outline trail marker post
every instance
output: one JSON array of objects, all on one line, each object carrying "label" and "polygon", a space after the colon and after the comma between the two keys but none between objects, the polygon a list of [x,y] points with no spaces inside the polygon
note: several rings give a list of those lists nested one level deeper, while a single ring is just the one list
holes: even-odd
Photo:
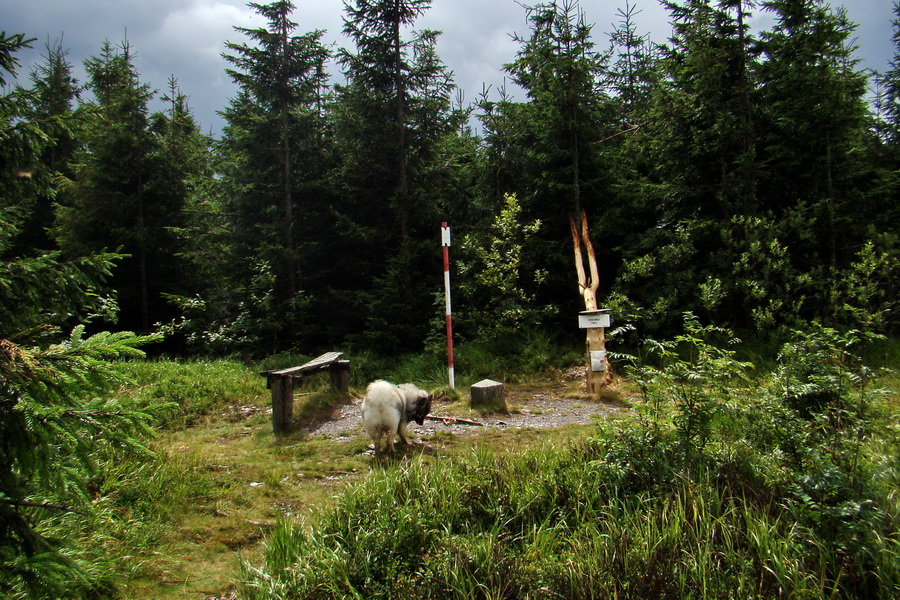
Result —
[{"label": "trail marker post", "polygon": [[448,366],[449,386],[451,390],[455,389],[455,379],[453,355],[452,328],[452,320],[449,265],[450,229],[447,223],[443,222],[441,226],[441,237],[443,256],[443,263],[445,294],[446,308],[446,325],[448,356]]},{"label": "trail marker post", "polygon": [[[587,361],[586,370],[586,389],[589,394],[599,394],[611,380],[608,360],[605,345],[605,328],[609,327],[610,319],[607,309],[598,309],[596,300],[599,288],[599,271],[595,252],[589,236],[589,230],[585,210],[581,209],[578,222],[570,216],[570,226],[573,242],[576,272],[578,279],[579,292],[583,299],[586,310],[579,313],[579,327],[586,330]],[[582,244],[587,252],[589,273],[585,271]]]},{"label": "trail marker post", "polygon": [[587,385],[587,391],[592,394],[598,394],[609,381],[607,352],[605,346],[605,329],[610,326],[610,316],[607,308],[581,311],[578,316],[579,327],[587,330],[586,341],[588,356],[586,375]]}]

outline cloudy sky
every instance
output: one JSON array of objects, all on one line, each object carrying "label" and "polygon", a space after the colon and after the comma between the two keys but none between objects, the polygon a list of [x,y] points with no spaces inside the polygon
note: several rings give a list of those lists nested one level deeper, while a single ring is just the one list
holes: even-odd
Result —
[{"label": "cloudy sky", "polygon": [[[36,39],[33,50],[19,55],[21,61],[20,78],[46,53],[46,45],[61,39],[78,78],[84,81],[83,59],[96,55],[105,39],[116,45],[127,39],[136,53],[135,61],[143,82],[163,91],[172,75],[189,98],[192,110],[203,131],[218,134],[223,123],[216,112],[224,107],[235,90],[225,71],[225,63],[221,56],[226,41],[243,43],[247,40],[232,27],[256,27],[265,24],[243,0],[0,0],[0,30],[10,33],[23,33]],[[497,89],[504,81],[502,65],[513,60],[517,47],[510,34],[528,33],[524,4],[538,4],[537,0],[520,2],[513,0],[433,0],[432,7],[416,24],[416,29],[429,28],[443,31],[437,47],[441,57],[453,73],[456,84],[464,91],[466,103],[475,99],[485,84]],[[891,40],[892,0],[845,0],[844,4],[852,21],[860,25],[856,31],[857,56],[863,67],[885,71],[894,52]],[[340,46],[348,45],[341,35],[344,0],[293,0],[297,8],[292,19],[298,23],[297,34],[319,28],[326,30],[325,41]],[[589,23],[593,23],[598,48],[606,48],[606,35],[621,21],[617,12],[625,6],[625,0],[581,0],[580,5]],[[670,32],[668,16],[656,0],[630,0],[638,12],[635,19],[639,32],[648,34],[653,41],[665,42]],[[756,27],[767,25],[765,13],[755,15]]]}]

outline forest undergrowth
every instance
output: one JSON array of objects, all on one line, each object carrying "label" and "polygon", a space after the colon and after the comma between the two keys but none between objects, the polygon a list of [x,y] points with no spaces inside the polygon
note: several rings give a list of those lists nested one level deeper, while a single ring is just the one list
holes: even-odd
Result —
[{"label": "forest undergrowth", "polygon": [[400,461],[353,483],[315,525],[283,518],[267,538],[263,562],[245,561],[240,598],[512,598],[895,598],[900,592],[898,399],[881,384],[897,379],[864,364],[860,354],[876,340],[859,332],[842,333],[819,326],[782,347],[770,373],[751,376],[752,364],[737,359],[736,343],[726,331],[704,326],[688,314],[684,333],[669,341],[648,343],[642,359],[632,357],[625,371],[643,391],[633,418],[599,422],[595,433],[564,445],[547,445],[516,452],[501,452],[484,443],[452,459]]},{"label": "forest undergrowth", "polygon": [[[88,484],[92,511],[85,515],[35,511],[35,527],[57,543],[76,568],[68,589],[71,597],[184,598],[342,598],[346,597],[497,598],[831,597],[892,598],[900,591],[899,490],[900,412],[895,375],[883,367],[898,365],[898,343],[822,328],[799,334],[764,365],[755,367],[741,357],[752,355],[727,333],[688,318],[683,333],[670,340],[645,343],[638,356],[617,356],[621,389],[628,389],[632,415],[578,427],[462,436],[436,434],[412,451],[379,463],[365,452],[369,440],[360,436],[341,442],[294,433],[280,438],[272,435],[266,387],[258,371],[305,359],[292,355],[249,366],[234,360],[131,360],[117,367],[133,384],[118,390],[138,405],[168,407],[155,413],[156,438],[147,443],[154,454],[124,455],[108,444],[97,447],[97,471]],[[375,373],[439,388],[440,358],[420,355],[395,363],[393,372],[377,356],[354,356],[353,392],[358,393]],[[537,336],[530,351],[517,354],[513,379],[540,386],[542,364],[561,369],[577,355]],[[324,380],[304,389],[296,401],[298,416],[319,414],[337,401]],[[460,348],[461,364],[474,366],[461,382],[464,387],[485,375],[474,364],[496,370],[503,357],[483,347]],[[447,406],[466,404],[461,394]]]}]

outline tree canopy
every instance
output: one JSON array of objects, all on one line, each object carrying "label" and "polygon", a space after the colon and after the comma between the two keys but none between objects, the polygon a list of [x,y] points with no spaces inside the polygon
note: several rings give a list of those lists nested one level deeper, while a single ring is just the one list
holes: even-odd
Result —
[{"label": "tree canopy", "polygon": [[[640,331],[664,332],[689,308],[724,326],[765,337],[812,319],[857,326],[875,309],[881,329],[895,330],[895,305],[898,216],[896,67],[878,75],[860,70],[847,13],[822,1],[665,0],[674,32],[666,44],[654,44],[636,25],[637,6],[625,1],[613,31],[603,38],[577,0],[524,6],[530,29],[514,37],[519,49],[505,69],[524,97],[489,87],[467,105],[437,50],[441,32],[416,27],[432,4],[427,0],[354,0],[345,4],[346,48],[324,47],[321,31],[301,31],[303,6],[283,1],[249,4],[266,22],[259,28],[234,27],[239,40],[226,42],[227,73],[239,86],[222,111],[228,124],[217,141],[200,135],[173,76],[163,100],[169,109],[154,114],[148,108],[157,95],[136,73],[131,45],[105,42],[86,64],[87,82],[74,82],[64,48],[49,45],[45,63],[32,74],[32,87],[14,91],[28,106],[11,133],[51,119],[45,153],[24,167],[47,192],[16,201],[19,250],[62,251],[67,260],[105,251],[122,253],[108,280],[120,306],[119,327],[149,332],[165,325],[172,349],[267,354],[290,348],[323,348],[350,343],[390,352],[425,348],[440,322],[438,225],[446,219],[470,244],[459,253],[459,271],[468,275],[466,303],[459,307],[462,337],[497,336],[491,304],[501,293],[482,270],[509,257],[487,255],[498,219],[509,220],[508,197],[517,198],[516,230],[541,222],[514,260],[529,276],[520,296],[544,326],[565,333],[579,302],[569,257],[568,217],[586,209],[600,260],[601,301]],[[15,38],[8,38],[7,66],[15,63]],[[769,27],[749,28],[757,15],[769,16]],[[862,271],[874,286],[859,286]]]},{"label": "tree canopy", "polygon": [[[60,252],[22,252],[17,238],[33,220],[23,218],[36,204],[33,199],[48,195],[48,178],[31,176],[29,169],[38,169],[54,138],[48,134],[67,127],[66,115],[48,115],[38,123],[26,121],[34,98],[24,91],[0,97],[0,163],[5,167],[0,174],[0,185],[4,191],[0,213],[0,595],[7,597],[61,597],[96,585],[86,574],[90,566],[81,564],[44,535],[39,525],[48,513],[88,513],[91,499],[85,485],[95,466],[95,446],[107,443],[132,452],[145,452],[146,414],[105,393],[118,382],[109,364],[117,359],[144,355],[138,347],[157,338],[123,331],[87,333],[87,326],[113,308],[106,284],[120,255],[96,253],[67,258]],[[21,36],[0,37],[0,80],[16,66],[13,52],[30,42]]]}]

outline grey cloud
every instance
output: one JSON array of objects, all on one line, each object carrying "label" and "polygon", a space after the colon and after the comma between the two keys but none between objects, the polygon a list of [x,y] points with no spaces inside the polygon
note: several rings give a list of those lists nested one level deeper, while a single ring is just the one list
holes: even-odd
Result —
[{"label": "grey cloud", "polygon": [[[7,32],[21,32],[37,38],[33,51],[19,54],[24,66],[19,75],[27,73],[44,52],[44,43],[61,38],[78,77],[83,80],[82,60],[98,53],[105,39],[117,45],[127,37],[137,55],[135,61],[143,81],[156,89],[165,89],[169,76],[176,77],[202,127],[218,130],[222,122],[215,112],[224,108],[235,88],[225,73],[226,63],[221,57],[226,41],[247,41],[232,27],[261,25],[261,19],[241,0],[3,0],[0,4],[0,22]],[[504,82],[503,64],[513,61],[518,46],[511,38],[511,33],[528,34],[525,8],[517,0],[434,0],[431,8],[414,27],[442,30],[438,43],[439,54],[469,101],[474,100],[486,84],[496,91]],[[861,24],[857,32],[858,56],[865,62],[860,66],[885,70],[893,53],[891,21],[893,17],[889,0],[855,0],[846,4],[850,19]],[[348,45],[342,34],[343,0],[294,0],[297,7],[294,17],[300,31],[326,29],[325,42],[339,46]],[[587,21],[594,24],[594,36],[598,48],[606,48],[607,36],[621,20],[617,10],[625,5],[625,0],[580,0]],[[670,34],[669,18],[662,6],[654,0],[635,0],[637,29],[659,43],[666,41]],[[757,9],[755,20],[761,24],[768,18]]]}]

